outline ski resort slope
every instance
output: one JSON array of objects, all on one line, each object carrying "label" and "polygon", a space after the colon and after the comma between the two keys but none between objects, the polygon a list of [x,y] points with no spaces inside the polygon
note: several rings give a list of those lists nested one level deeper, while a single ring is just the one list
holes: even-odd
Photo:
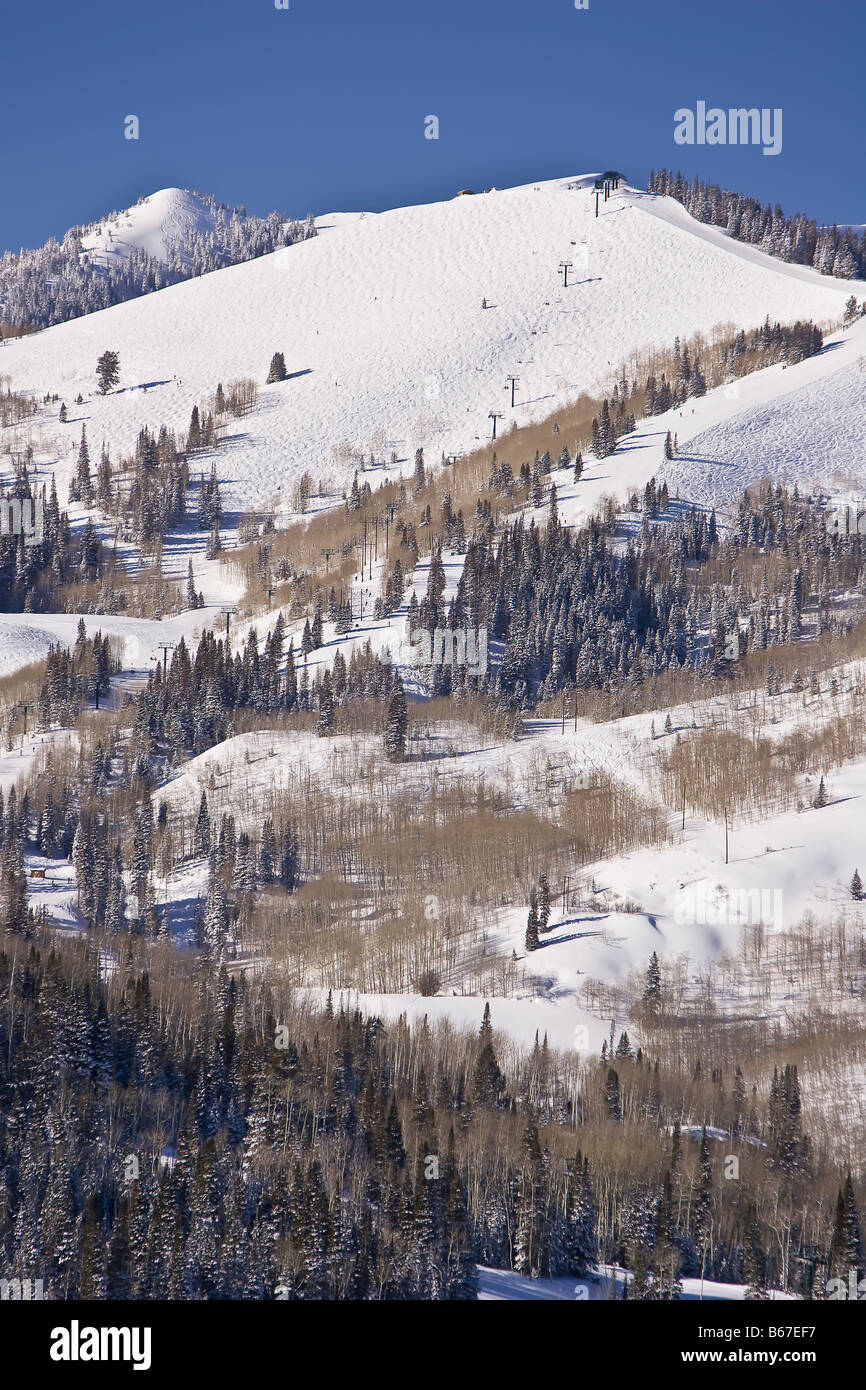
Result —
[{"label": "ski resort slope", "polygon": [[187,609],[175,617],[161,619],[141,619],[118,615],[68,614],[56,613],[38,614],[0,613],[0,677],[6,676],[31,663],[43,660],[52,645],[74,647],[79,623],[83,618],[87,635],[92,636],[98,631],[117,639],[123,672],[149,671],[151,663],[159,657],[165,644],[172,649],[181,638],[194,648],[203,630],[219,620],[222,611],[216,604],[198,609]]},{"label": "ski resort slope", "polygon": [[680,439],[680,454],[660,470],[670,487],[696,503],[733,510],[743,490],[769,477],[802,491],[862,498],[866,487],[866,319],[861,319],[843,336],[829,343],[822,354],[784,372],[776,366],[759,375],[763,381],[744,378],[737,384],[744,404],[751,395],[751,407],[740,409],[696,432],[693,415]]},{"label": "ski resort slope", "polygon": [[[218,463],[228,506],[241,509],[284,498],[304,470],[343,490],[357,465],[351,451],[406,460],[422,445],[430,458],[470,449],[490,436],[489,411],[503,411],[499,430],[547,416],[585,391],[607,389],[625,357],[725,323],[743,327],[807,317],[825,325],[839,321],[847,298],[865,287],[779,262],[694,221],[674,202],[625,187],[597,205],[589,176],[501,190],[377,214],[336,214],[318,219],[320,236],[253,261],[219,271],[5,345],[0,351],[0,369],[20,389],[85,401],[65,426],[51,420],[50,442],[59,462],[72,454],[85,422],[91,438],[129,452],[142,424],[186,430],[193,404],[203,403],[219,383],[247,376],[262,384],[273,352],[283,351],[290,379],[262,389],[257,410],[235,423]],[[176,204],[169,189],[136,209],[135,241],[156,247]],[[108,347],[120,353],[121,382],[105,399],[95,394],[95,360]],[[519,375],[518,404],[512,413],[506,375]],[[567,289],[559,269],[561,261],[572,261]],[[176,215],[195,215],[184,203]]]},{"label": "ski resort slope", "polygon": [[[717,507],[721,517],[735,511],[744,491],[769,479],[827,496],[866,495],[866,319],[861,319],[842,332],[829,336],[821,354],[789,367],[778,364],[757,371],[657,416],[640,418],[635,432],[622,437],[614,454],[599,460],[587,454],[581,480],[575,485],[570,468],[554,471],[560,517],[567,525],[580,524],[595,512],[607,495],[624,502],[634,490],[640,493],[650,479],[667,482],[671,497],[706,508]],[[672,460],[663,457],[667,432],[678,439],[678,453]],[[544,525],[546,505],[527,513]]]}]

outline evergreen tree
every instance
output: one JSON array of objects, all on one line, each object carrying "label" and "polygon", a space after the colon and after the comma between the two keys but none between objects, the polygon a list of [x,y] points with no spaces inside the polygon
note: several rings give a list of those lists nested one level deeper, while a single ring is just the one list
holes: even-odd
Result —
[{"label": "evergreen tree", "polygon": [[760,1229],[755,1208],[751,1206],[746,1218],[744,1239],[743,1274],[746,1285],[745,1298],[750,1301],[764,1301],[769,1297],[766,1280],[766,1256],[761,1244]]},{"label": "evergreen tree", "polygon": [[198,594],[195,587],[195,579],[192,559],[190,556],[188,567],[186,598],[187,607],[191,609],[196,609],[201,606]]},{"label": "evergreen tree", "polygon": [[712,1168],[709,1152],[709,1142],[705,1124],[702,1129],[699,1153],[699,1178],[694,1210],[694,1235],[695,1243],[701,1258],[701,1273],[703,1278],[706,1270],[712,1238],[713,1213]]},{"label": "evergreen tree", "polygon": [[608,1070],[605,1088],[605,1094],[608,1113],[613,1120],[619,1124],[622,1120],[622,1114],[620,1086],[618,1073],[612,1067]]},{"label": "evergreen tree", "polygon": [[266,380],[267,384],[271,384],[285,380],[287,377],[287,373],[285,361],[283,353],[278,351],[273,354]]},{"label": "evergreen tree", "polygon": [[330,733],[333,728],[335,715],[334,704],[330,675],[326,670],[323,676],[319,690],[318,707],[318,715],[316,731],[319,736],[325,736]]},{"label": "evergreen tree", "polygon": [[406,751],[408,727],[408,710],[402,682],[397,674],[388,707],[384,740],[387,757],[393,762],[399,762],[403,760]]},{"label": "evergreen tree", "polygon": [[644,1001],[654,1006],[658,1005],[661,995],[661,973],[657,953],[653,951],[647,971],[643,997]]},{"label": "evergreen tree", "polygon": [[99,391],[103,396],[119,382],[119,355],[116,351],[107,350],[100,355],[97,364],[97,375]]},{"label": "evergreen tree", "polygon": [[734,1122],[732,1128],[732,1133],[739,1136],[743,1131],[747,1100],[745,1083],[740,1065],[735,1068],[735,1073],[732,1096],[734,1115]]},{"label": "evergreen tree", "polygon": [[293,892],[300,879],[300,861],[298,836],[293,827],[287,826],[282,828],[280,836],[279,865],[279,881],[288,892]]},{"label": "evergreen tree", "polygon": [[832,1274],[847,1280],[853,1269],[858,1283],[863,1274],[864,1252],[859,1217],[850,1171],[844,1185],[838,1193],[831,1245],[830,1268]]},{"label": "evergreen tree", "polygon": [[213,961],[220,961],[225,958],[227,943],[229,916],[226,893],[221,877],[217,874],[213,879],[207,893],[204,923],[204,946]]},{"label": "evergreen tree", "polygon": [[551,908],[551,894],[550,885],[546,873],[542,872],[539,876],[538,885],[538,928],[540,932],[548,931]]},{"label": "evergreen tree", "polygon": [[90,458],[86,435],[86,429],[83,425],[78,455],[77,465],[74,488],[76,493],[74,499],[89,507],[93,502],[93,489],[90,468]]},{"label": "evergreen tree", "polygon": [[222,551],[222,545],[219,526],[215,521],[211,527],[206,548],[206,559],[211,560],[216,559]]},{"label": "evergreen tree", "polygon": [[210,854],[211,844],[211,828],[206,793],[202,791],[197,819],[194,834],[194,852],[201,857]]},{"label": "evergreen tree", "polygon": [[259,880],[264,887],[276,882],[277,870],[277,852],[276,839],[272,819],[268,816],[263,823],[260,840],[258,872]]},{"label": "evergreen tree", "polygon": [[539,928],[536,891],[534,887],[531,892],[525,937],[525,947],[528,953],[534,951],[539,948]]},{"label": "evergreen tree", "polygon": [[194,405],[191,412],[190,422],[187,433],[186,447],[188,452],[192,452],[196,451],[202,447],[202,434],[198,406]]},{"label": "evergreen tree", "polygon": [[505,1079],[500,1069],[493,1044],[493,1030],[489,1003],[485,1003],[483,1018],[479,1033],[479,1039],[473,1075],[473,1090],[476,1101],[482,1105],[497,1105],[502,1100],[505,1087]]}]

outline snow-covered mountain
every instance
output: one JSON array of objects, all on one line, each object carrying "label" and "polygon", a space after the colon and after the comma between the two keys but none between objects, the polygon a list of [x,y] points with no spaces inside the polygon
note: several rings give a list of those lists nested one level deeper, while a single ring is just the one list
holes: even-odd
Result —
[{"label": "snow-covered mountain", "polygon": [[[229,208],[208,195],[177,188],[167,188],[141,199],[134,207],[112,215],[87,230],[81,239],[82,251],[91,263],[105,267],[127,260],[138,250],[179,274],[198,274],[255,257],[286,242],[302,238],[304,224],[285,220],[276,212],[263,219],[247,214],[244,208]],[[307,230],[312,233],[312,224],[308,221]]]},{"label": "snow-covered mountain", "polygon": [[133,208],[113,213],[88,226],[69,228],[61,244],[52,239],[40,248],[0,256],[0,326],[5,325],[7,334],[22,328],[46,327],[128,301],[186,279],[255,258],[316,234],[312,220],[292,221],[273,211],[264,219],[218,203],[212,196],[169,187],[139,201]]},{"label": "snow-covered mountain", "polygon": [[[0,349],[0,367],[18,389],[57,393],[69,403],[81,392],[86,405],[53,429],[51,447],[61,459],[74,448],[84,419],[92,437],[129,451],[141,426],[186,428],[193,405],[207,399],[218,383],[249,375],[262,384],[273,352],[284,351],[290,379],[263,389],[258,409],[241,423],[220,465],[229,505],[248,506],[288,493],[304,469],[345,487],[355,466],[351,451],[406,458],[421,444],[429,455],[465,451],[490,435],[489,411],[503,411],[502,428],[547,416],[583,392],[607,388],[627,357],[724,324],[753,329],[764,320],[838,322],[849,295],[863,296],[863,284],[831,279],[805,267],[786,264],[696,221],[673,200],[623,186],[597,208],[590,174],[381,213],[321,216],[313,239],[13,342]],[[175,227],[195,225],[203,210],[186,194],[164,189],[120,219],[116,229],[106,225],[94,249],[101,255],[122,255],[122,243],[165,249]],[[95,359],[108,347],[120,353],[121,387],[105,399],[95,395]],[[518,404],[512,413],[505,385],[508,373],[519,375]],[[567,289],[558,267],[572,262]]]},{"label": "snow-covered mountain", "polygon": [[[142,423],[185,429],[192,406],[238,376],[254,376],[262,387],[257,409],[238,422],[216,461],[228,506],[283,495],[304,468],[345,485],[354,466],[349,448],[409,459],[414,446],[461,451],[488,435],[490,409],[521,422],[550,416],[580,393],[610,386],[625,356],[671,346],[674,337],[804,318],[836,325],[851,294],[862,299],[865,286],[780,261],[693,219],[678,202],[625,187],[597,209],[592,175],[378,214],[336,214],[319,219],[316,238],[0,347],[0,371],[43,403],[32,426],[39,467],[56,469],[63,497],[84,422],[92,445],[129,450]],[[495,1024],[528,1049],[541,1031],[552,1046],[595,1055],[607,1040],[610,1010],[590,1005],[582,987],[592,978],[624,990],[654,953],[696,987],[724,951],[733,957],[742,938],[741,906],[774,914],[774,930],[804,920],[830,922],[855,899],[847,886],[860,859],[859,819],[850,810],[866,793],[866,760],[829,765],[830,804],[817,801],[814,769],[804,774],[796,796],[753,815],[745,804],[723,831],[710,813],[690,813],[665,842],[624,850],[581,868],[593,897],[556,913],[542,953],[526,952],[526,903],[520,897],[484,905],[485,937],[504,962],[522,962],[512,988],[494,999]],[[507,804],[556,815],[556,789],[609,777],[653,804],[668,757],[679,744],[710,730],[755,738],[758,701],[710,683],[686,703],[592,722],[527,715],[516,739],[461,731],[457,710],[435,757],[410,758],[395,774],[376,734],[318,734],[292,725],[236,733],[184,759],[154,795],[177,821],[206,796],[215,820],[228,807],[254,838],[271,799],[300,787],[356,793],[352,769],[375,767],[382,783],[425,800],[445,775],[491,788]],[[866,317],[827,335],[823,352],[795,364],[779,362],[642,420],[606,458],[588,458],[579,481],[570,467],[552,470],[561,522],[578,524],[610,494],[626,495],[661,477],[681,500],[731,508],[743,488],[770,476],[822,492],[866,485],[863,394]],[[136,692],[181,635],[190,646],[241,597],[242,575],[203,558],[204,532],[172,537],[163,557],[166,570],[183,581],[190,556],[209,604],[163,620],[88,614],[86,622],[119,640],[123,668],[113,698]],[[354,579],[365,613],[347,633],[327,618],[321,646],[305,654],[304,676],[315,681],[340,653],[347,668],[365,646],[402,664],[408,694],[427,698],[407,653],[410,592],[420,604],[427,590],[432,559],[421,556],[400,607],[377,619],[371,609],[387,566]],[[87,254],[122,264],[139,254],[169,262],[178,244],[212,234],[207,199],[165,189],[93,233]],[[838,665],[763,701],[763,736],[780,742],[858,713],[865,668],[840,645]],[[437,993],[373,993],[348,967],[336,985],[348,1004],[369,1014],[477,1028],[484,996],[446,986]],[[78,614],[18,613],[0,616],[0,677],[76,638]],[[191,903],[208,895],[208,859],[203,855],[159,871],[155,893],[183,941]],[[38,857],[53,873],[29,885],[30,898],[67,930],[81,925],[78,890],[71,866]],[[0,788],[7,790],[45,755],[46,731],[33,728],[0,757]],[[857,1152],[859,1141],[816,1064],[803,1080],[804,1095]],[[276,604],[270,612],[235,611],[231,637],[238,652],[286,616]],[[105,398],[95,394],[95,358],[108,347],[120,352],[121,384]],[[443,555],[444,603],[454,598],[467,556],[459,548]],[[725,1003],[751,1013],[753,982],[724,979]],[[795,986],[786,977],[760,1008],[787,1012]],[[290,379],[263,386],[270,357],[281,350]],[[283,634],[300,648],[306,616],[293,612]],[[69,405],[67,424],[42,397],[55,391]],[[509,372],[521,378],[513,417],[504,385]],[[488,1297],[520,1292],[492,1272]],[[848,1084],[862,1115],[862,1065]],[[544,526],[548,498],[525,515]],[[678,435],[677,454],[664,460],[667,433]],[[315,982],[306,996],[319,1006],[328,992]],[[815,644],[803,642],[803,670],[814,660]],[[558,273],[562,261],[572,262],[568,286]]]}]

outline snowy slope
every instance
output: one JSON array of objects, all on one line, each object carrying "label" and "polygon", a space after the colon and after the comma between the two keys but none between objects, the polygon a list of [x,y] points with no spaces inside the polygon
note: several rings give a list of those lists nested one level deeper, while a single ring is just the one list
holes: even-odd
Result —
[{"label": "snowy slope", "polygon": [[107,265],[113,261],[126,260],[133,248],[137,247],[164,264],[168,263],[168,247],[173,239],[189,227],[204,233],[213,229],[214,219],[211,210],[198,194],[177,188],[167,188],[156,192],[129,209],[104,219],[82,238],[82,246],[94,264]]},{"label": "snowy slope", "polygon": [[786,376],[797,378],[797,389],[766,400],[713,425],[702,433],[688,434],[686,447],[662,470],[670,486],[695,501],[726,507],[734,506],[744,488],[755,485],[768,475],[792,487],[796,481],[802,493],[809,489],[843,494],[849,490],[861,498],[866,487],[866,355],[866,320],[861,320],[851,332],[850,343],[860,348],[857,360],[851,360],[851,353],[838,352],[839,367],[831,373],[790,369]]},{"label": "snowy slope", "polygon": [[[57,456],[70,454],[85,418],[92,436],[129,450],[141,425],[186,428],[192,406],[228,380],[247,375],[262,383],[273,351],[283,350],[291,379],[263,389],[257,412],[239,423],[218,467],[229,482],[227,501],[243,507],[286,493],[303,470],[345,487],[354,466],[340,446],[407,458],[422,443],[436,460],[440,450],[464,451],[489,436],[489,410],[507,411],[501,428],[546,416],[584,391],[608,386],[625,353],[670,345],[675,335],[709,331],[722,321],[753,328],[764,319],[838,321],[848,296],[864,288],[781,263],[694,221],[677,203],[623,189],[595,214],[595,198],[583,181],[558,180],[376,214],[321,217],[318,238],[8,344],[0,352],[0,369],[20,388],[86,398],[77,423],[50,427]],[[168,190],[143,205],[132,233],[157,245],[166,217],[195,215]],[[120,352],[122,389],[104,399],[93,395],[96,357],[108,346]],[[506,408],[505,376],[520,375],[518,407]],[[559,261],[573,261],[570,287],[562,288]]]},{"label": "snowy slope", "polygon": [[87,634],[92,636],[99,631],[122,640],[123,648],[121,656],[123,669],[129,671],[149,670],[151,659],[158,656],[163,642],[175,646],[182,635],[187,643],[195,646],[202,631],[220,618],[220,607],[213,605],[200,609],[183,611],[175,617],[158,620],[132,618],[123,615],[35,614],[0,613],[0,676],[8,675],[26,665],[44,659],[51,645],[74,646],[79,622],[83,615]]},{"label": "snowy slope", "polygon": [[[821,354],[790,367],[772,365],[657,416],[639,420],[636,431],[623,437],[615,453],[602,461],[587,456],[581,481],[574,485],[571,469],[554,472],[560,516],[569,525],[590,517],[607,494],[623,501],[634,491],[640,492],[651,477],[667,481],[671,497],[724,511],[735,508],[744,490],[770,477],[802,490],[841,495],[852,489],[860,498],[866,493],[866,319],[860,319],[849,329],[829,337]],[[667,432],[678,437],[678,457],[665,461],[664,445]],[[535,511],[536,520],[543,524],[547,505]]]},{"label": "snowy slope", "polygon": [[[730,863],[724,864],[724,826],[690,813],[682,830],[677,816],[670,819],[670,843],[617,855],[574,872],[595,887],[591,905],[564,907],[555,883],[552,928],[538,952],[525,953],[526,903],[484,914],[491,951],[519,961],[517,987],[512,998],[491,997],[495,1025],[524,1047],[546,1032],[552,1046],[596,1052],[607,1035],[610,1018],[587,1010],[580,988],[587,978],[623,983],[632,972],[642,971],[654,949],[665,962],[688,957],[689,977],[725,952],[736,953],[745,922],[763,921],[768,931],[792,928],[807,915],[828,926],[853,906],[848,887],[855,865],[863,869],[861,807],[866,796],[866,761],[860,759],[829,773],[830,805],[814,809],[815,778],[802,780],[802,807],[754,818],[736,815],[730,826]],[[649,798],[655,795],[654,769],[679,738],[690,738],[692,729],[714,726],[724,713],[741,732],[749,729],[748,705],[738,725],[738,698],[725,695],[671,709],[672,733],[653,738],[650,712],[609,723],[567,722],[564,735],[557,720],[526,720],[526,738],[505,745],[458,739],[451,754],[443,747],[436,761],[410,761],[401,767],[401,790],[422,800],[429,796],[435,775],[440,795],[452,776],[507,793],[510,805],[557,813],[549,791],[583,772],[623,778]],[[175,810],[194,808],[206,790],[213,815],[231,806],[244,828],[254,828],[273,790],[308,791],[320,785],[347,798],[367,795],[360,771],[385,760],[380,740],[339,736],[326,740],[298,731],[268,730],[234,737],[183,764],[158,793]],[[458,1026],[478,1027],[484,998],[450,993],[457,976],[436,996],[358,993],[346,978],[346,1003],[393,1020],[406,1012],[411,1020],[449,1018]],[[783,738],[799,727],[817,728],[840,712],[865,668],[857,661],[836,670],[840,693],[833,696],[825,673],[821,693],[804,701],[799,693],[775,697],[764,735]],[[186,891],[204,892],[208,864],[202,858]]]}]

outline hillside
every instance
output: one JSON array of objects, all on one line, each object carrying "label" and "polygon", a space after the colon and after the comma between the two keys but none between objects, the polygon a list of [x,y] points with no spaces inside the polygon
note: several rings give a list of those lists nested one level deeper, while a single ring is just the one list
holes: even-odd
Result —
[{"label": "hillside", "polygon": [[[780,261],[693,218],[678,202],[626,187],[596,211],[591,175],[382,213],[323,216],[314,238],[3,346],[0,368],[32,401],[7,393],[0,478],[57,485],[41,549],[4,537],[0,631],[0,915],[9,983],[26,957],[51,964],[24,1028],[13,988],[0,993],[14,1084],[30,1085],[25,1034],[57,1040],[18,1134],[50,1132],[56,1076],[73,1137],[61,1161],[96,1187],[82,1115],[140,1156],[139,1201],[153,1227],[158,1202],[179,1213],[185,1183],[209,1172],[227,1234],[209,1265],[210,1214],[197,1198],[181,1245],[126,1280],[115,1239],[104,1273],[63,1266],[74,1218],[59,1204],[51,1276],[67,1294],[100,1289],[144,1297],[367,1297],[371,1267],[383,1297],[505,1300],[806,1298],[842,1267],[837,1216],[842,1182],[863,1184],[866,960],[859,803],[866,794],[866,595],[860,537],[827,528],[829,498],[865,484],[863,378],[866,318],[845,305],[863,286]],[[94,231],[87,251],[109,275],[142,257],[161,265],[212,236],[207,202],[169,188]],[[489,410],[536,429],[439,471],[437,451],[467,452],[487,437]],[[218,445],[138,436],[166,424],[183,437],[194,405],[228,432]],[[328,1231],[318,1252],[275,1209],[287,1198],[320,1213]],[[341,499],[362,457],[375,488],[392,453],[406,485]],[[819,1268],[777,1252],[775,1215],[787,1201],[794,1241]],[[313,517],[291,516],[293,486],[305,469],[319,482]],[[95,394],[96,357],[109,347],[121,356],[118,387]],[[244,376],[259,387],[237,411],[208,399]],[[52,1210],[35,1181],[15,1195],[31,1222]],[[446,630],[453,658],[421,658],[417,638]],[[376,1257],[327,1261],[324,1249],[361,1251],[365,1229],[378,1232]],[[277,497],[276,527],[239,519],[239,510]],[[668,372],[664,394],[618,378]],[[288,379],[263,383],[273,352],[285,353]],[[77,1019],[93,1049],[77,1067]],[[520,377],[517,408],[505,403],[508,373]],[[131,988],[142,1024],[128,1046]],[[612,401],[575,402],[618,383]]]},{"label": "hillside", "polygon": [[[558,180],[378,214],[321,217],[315,239],[4,345],[0,365],[18,389],[86,401],[45,443],[47,464],[74,449],[84,419],[92,436],[129,451],[142,424],[186,429],[192,407],[221,382],[246,375],[262,383],[273,351],[284,351],[290,379],[265,389],[258,410],[235,432],[224,470],[229,504],[241,510],[287,494],[305,470],[343,490],[361,456],[405,460],[422,444],[430,457],[468,450],[490,435],[489,411],[504,412],[498,429],[548,416],[586,391],[607,388],[626,354],[670,346],[676,335],[708,334],[720,323],[749,328],[769,319],[811,318],[824,325],[837,322],[857,282],[833,280],[804,267],[787,265],[695,221],[675,201],[624,188],[596,211],[590,177]],[[173,220],[197,215],[169,190],[152,198],[130,232],[157,250]],[[120,353],[121,387],[106,399],[93,396],[96,357],[108,346]],[[517,407],[511,412],[505,378],[519,375]],[[557,268],[563,259],[573,262],[567,289]]]}]

